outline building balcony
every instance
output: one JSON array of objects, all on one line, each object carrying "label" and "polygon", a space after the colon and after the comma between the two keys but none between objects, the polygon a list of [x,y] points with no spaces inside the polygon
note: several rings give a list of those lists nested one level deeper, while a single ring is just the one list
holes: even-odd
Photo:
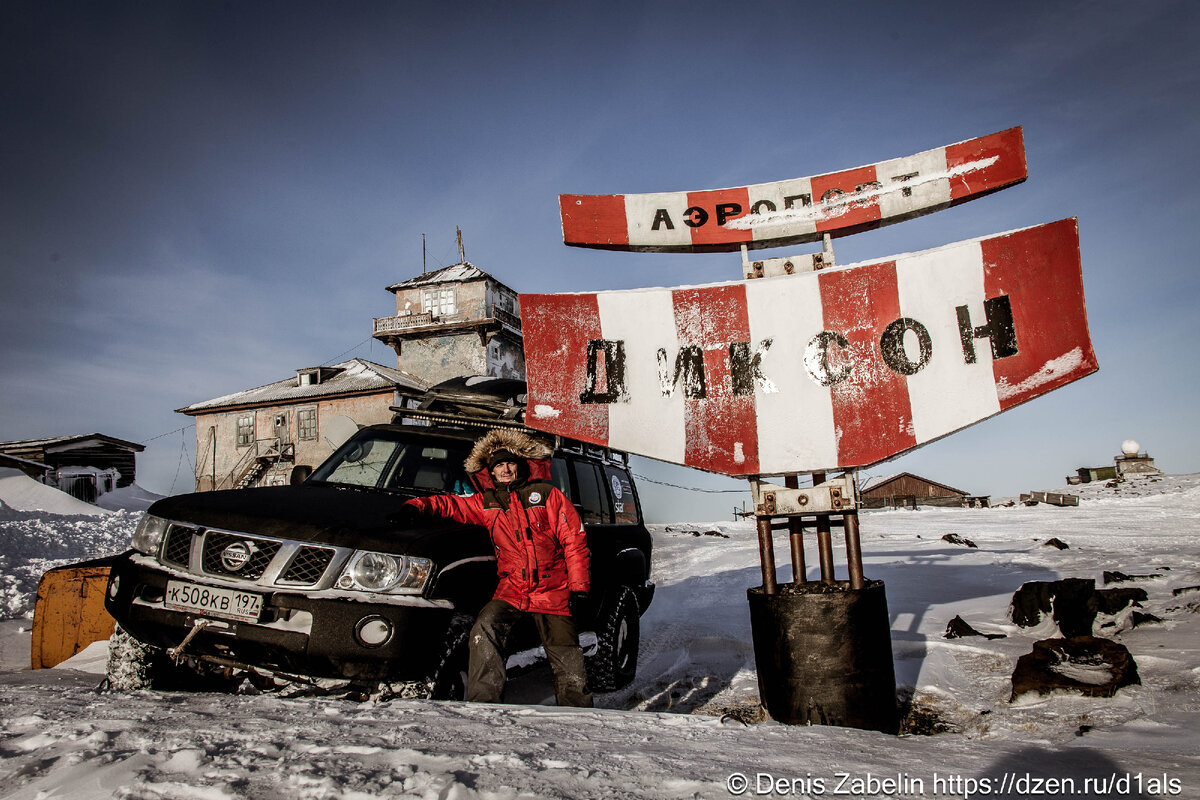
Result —
[{"label": "building balcony", "polygon": [[372,336],[385,342],[407,338],[420,338],[465,330],[478,330],[482,336],[486,333],[493,333],[506,328],[519,336],[521,331],[520,317],[496,307],[470,309],[461,308],[453,314],[435,316],[430,312],[381,318],[374,318]]}]

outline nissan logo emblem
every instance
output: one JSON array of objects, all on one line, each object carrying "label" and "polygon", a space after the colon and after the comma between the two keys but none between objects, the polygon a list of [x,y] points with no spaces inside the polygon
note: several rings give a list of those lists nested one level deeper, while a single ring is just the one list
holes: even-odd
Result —
[{"label": "nissan logo emblem", "polygon": [[230,572],[237,572],[244,568],[250,560],[252,553],[252,546],[248,543],[239,541],[231,544],[224,548],[220,557],[222,565]]}]

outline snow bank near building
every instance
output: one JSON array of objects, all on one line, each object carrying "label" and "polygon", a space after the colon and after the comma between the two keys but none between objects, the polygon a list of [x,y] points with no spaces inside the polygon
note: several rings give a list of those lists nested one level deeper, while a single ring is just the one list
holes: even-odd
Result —
[{"label": "snow bank near building", "polygon": [[133,482],[130,486],[120,488],[104,494],[97,499],[96,505],[107,510],[144,511],[152,504],[163,497],[147,490]]},{"label": "snow bank near building", "polygon": [[53,514],[72,515],[106,515],[108,511],[95,505],[84,502],[56,489],[34,480],[21,471],[10,468],[0,468],[0,501],[5,507],[19,511],[41,511]]}]

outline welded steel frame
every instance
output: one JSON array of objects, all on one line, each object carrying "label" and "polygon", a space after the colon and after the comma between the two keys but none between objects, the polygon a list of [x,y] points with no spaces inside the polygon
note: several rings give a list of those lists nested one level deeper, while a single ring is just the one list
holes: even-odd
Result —
[{"label": "welded steel frame", "polygon": [[843,529],[847,557],[848,585],[851,590],[861,590],[866,584],[862,562],[858,515],[858,491],[853,473],[847,473],[828,481],[824,473],[812,473],[812,487],[800,489],[798,475],[785,476],[783,487],[756,478],[750,481],[754,498],[764,593],[771,595],[779,592],[774,549],[774,530],[788,530],[793,582],[797,584],[808,583],[804,544],[805,529],[815,530],[821,583],[837,584],[833,561],[832,528],[839,527]]}]

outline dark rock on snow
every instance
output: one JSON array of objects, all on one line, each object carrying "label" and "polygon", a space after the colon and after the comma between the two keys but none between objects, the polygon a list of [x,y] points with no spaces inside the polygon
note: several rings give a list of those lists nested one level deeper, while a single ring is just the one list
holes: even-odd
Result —
[{"label": "dark rock on snow", "polygon": [[941,540],[954,544],[964,545],[970,548],[977,548],[976,543],[955,533],[950,533],[943,536]]},{"label": "dark rock on snow", "polygon": [[1100,613],[1115,614],[1132,604],[1139,604],[1149,598],[1145,589],[1135,588],[1115,588],[1113,589],[1102,589],[1096,590],[1097,602],[1097,608]]},{"label": "dark rock on snow", "polygon": [[1051,582],[1034,581],[1025,583],[1014,593],[1010,613],[1012,621],[1022,627],[1032,627],[1038,624],[1044,615],[1051,612],[1063,635],[1068,637],[1090,635],[1099,605],[1094,579],[1067,578]]},{"label": "dark rock on snow", "polygon": [[1111,697],[1122,687],[1141,683],[1135,661],[1125,646],[1111,640],[1090,636],[1042,640],[1035,643],[1032,652],[1020,658],[1012,676],[1012,701],[1029,692],[1045,694],[1055,691],[1068,691],[1091,697]]},{"label": "dark rock on snow", "polygon": [[1043,546],[1055,547],[1055,548],[1060,550],[1069,549],[1069,545],[1056,537],[1050,539],[1043,543]]},{"label": "dark rock on snow", "polygon": [[949,639],[953,639],[971,636],[983,636],[989,640],[1002,638],[1006,638],[1006,634],[984,634],[976,630],[962,619],[961,616],[956,616],[948,623],[944,638]]},{"label": "dark rock on snow", "polygon": [[1103,583],[1106,585],[1113,583],[1142,580],[1147,580],[1162,577],[1161,575],[1149,574],[1141,574],[1131,575],[1116,571],[1103,571]]}]

